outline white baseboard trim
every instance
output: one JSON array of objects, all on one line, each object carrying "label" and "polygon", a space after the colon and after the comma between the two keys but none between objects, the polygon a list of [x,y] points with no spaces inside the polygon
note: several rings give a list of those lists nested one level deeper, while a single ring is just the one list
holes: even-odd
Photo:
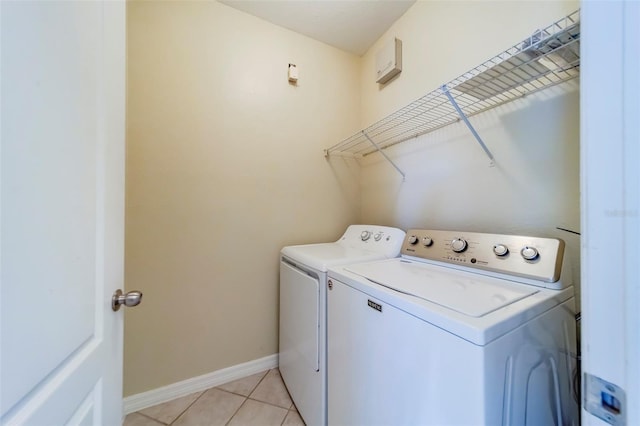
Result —
[{"label": "white baseboard trim", "polygon": [[265,357],[219,370],[203,375],[199,376],[141,393],[129,396],[123,399],[124,415],[146,408],[194,393],[214,387],[264,371],[278,366],[278,354],[273,354]]}]

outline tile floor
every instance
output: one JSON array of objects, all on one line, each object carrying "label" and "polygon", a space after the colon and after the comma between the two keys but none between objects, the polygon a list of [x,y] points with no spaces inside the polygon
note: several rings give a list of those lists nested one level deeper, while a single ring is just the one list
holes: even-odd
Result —
[{"label": "tile floor", "polygon": [[218,425],[241,426],[283,426],[304,425],[284,385],[278,369],[272,369],[204,391],[195,393],[127,415],[123,426],[161,426],[165,425],[186,426],[210,426]]}]

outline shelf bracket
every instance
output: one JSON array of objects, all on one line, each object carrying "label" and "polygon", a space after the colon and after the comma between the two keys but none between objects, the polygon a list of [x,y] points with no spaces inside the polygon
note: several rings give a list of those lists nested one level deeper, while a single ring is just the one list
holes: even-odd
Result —
[{"label": "shelf bracket", "polygon": [[403,181],[405,181],[405,175],[397,165],[386,155],[383,151],[367,134],[364,130],[360,132],[365,136],[365,137],[376,149],[396,170],[402,177]]},{"label": "shelf bracket", "polygon": [[456,110],[461,119],[469,129],[475,138],[491,161],[491,165],[495,164],[494,163],[494,158],[492,154],[483,141],[475,129],[469,121],[467,117],[450,93],[446,85],[443,85],[441,88],[443,92],[447,97],[452,105]]}]

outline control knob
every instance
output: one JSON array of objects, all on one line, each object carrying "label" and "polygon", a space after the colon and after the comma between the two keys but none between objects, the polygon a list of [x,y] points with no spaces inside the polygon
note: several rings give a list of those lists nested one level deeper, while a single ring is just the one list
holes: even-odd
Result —
[{"label": "control knob", "polygon": [[457,253],[460,253],[465,251],[467,247],[467,241],[461,238],[457,238],[453,240],[452,239],[451,246],[452,250]]},{"label": "control knob", "polygon": [[509,252],[508,248],[506,245],[502,244],[497,244],[493,246],[493,250],[494,254],[500,257],[506,256]]},{"label": "control knob", "polygon": [[376,241],[380,241],[383,235],[382,232],[379,232],[374,235],[374,240]]},{"label": "control knob", "polygon": [[362,241],[366,241],[370,238],[372,233],[371,231],[365,231],[367,230],[363,231],[362,231],[361,235],[361,239]]},{"label": "control knob", "polygon": [[428,247],[432,245],[433,244],[433,240],[429,236],[425,236],[424,238],[423,236],[422,242],[425,247]]},{"label": "control knob", "polygon": [[408,241],[411,245],[415,245],[418,241],[418,237],[414,235],[412,235],[408,238]]},{"label": "control knob", "polygon": [[536,248],[530,246],[526,246],[522,248],[521,253],[522,257],[526,260],[534,260],[538,258],[539,254]]}]

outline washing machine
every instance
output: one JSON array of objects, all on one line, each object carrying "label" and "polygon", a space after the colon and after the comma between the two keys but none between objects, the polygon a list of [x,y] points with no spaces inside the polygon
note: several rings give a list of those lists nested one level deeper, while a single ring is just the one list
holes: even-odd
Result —
[{"label": "washing machine", "polygon": [[577,371],[574,291],[564,243],[560,239],[466,232],[416,229],[407,231],[400,258],[331,267],[328,272],[328,423],[332,425],[577,425],[579,421],[575,382]]},{"label": "washing machine", "polygon": [[326,284],[328,267],[342,264],[398,257],[405,234],[403,230],[389,227],[369,225],[350,225],[342,236],[336,242],[284,247],[281,252],[280,273],[279,367],[281,375],[297,409],[305,423],[310,426],[327,425],[326,350]]}]

